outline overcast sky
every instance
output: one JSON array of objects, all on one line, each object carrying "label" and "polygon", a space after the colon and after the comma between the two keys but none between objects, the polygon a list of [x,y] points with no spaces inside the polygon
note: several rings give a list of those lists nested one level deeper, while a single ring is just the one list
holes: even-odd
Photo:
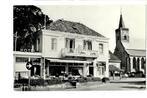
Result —
[{"label": "overcast sky", "polygon": [[[72,21],[79,22],[85,25],[103,35],[109,38],[109,49],[113,52],[115,48],[115,29],[119,28],[118,27],[120,15],[120,13],[121,11],[123,16],[124,22],[126,27],[129,28],[130,42],[130,48],[133,49],[145,49],[145,6],[141,5],[99,5],[45,5],[41,5],[37,7],[39,7],[42,9],[43,13],[48,15],[50,18],[54,20],[61,19]],[[121,10],[122,8],[122,12]]]}]

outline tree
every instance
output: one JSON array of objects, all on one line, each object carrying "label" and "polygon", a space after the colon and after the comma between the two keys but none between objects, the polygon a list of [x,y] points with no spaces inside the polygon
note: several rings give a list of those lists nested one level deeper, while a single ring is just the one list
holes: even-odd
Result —
[{"label": "tree", "polygon": [[13,16],[14,29],[13,33],[14,37],[13,35],[14,41],[14,50],[16,51],[20,51],[20,49],[32,49],[32,45],[33,46],[35,42],[37,37],[38,37],[41,32],[41,28],[42,30],[45,26],[49,26],[50,23],[53,22],[47,15],[43,14],[43,13],[40,8],[32,5],[16,5],[18,6],[13,6],[14,15]]}]

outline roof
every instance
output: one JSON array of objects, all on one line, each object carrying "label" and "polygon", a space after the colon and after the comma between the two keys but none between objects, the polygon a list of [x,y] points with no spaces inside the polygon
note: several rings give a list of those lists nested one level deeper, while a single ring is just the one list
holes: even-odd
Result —
[{"label": "roof", "polygon": [[125,28],[125,25],[123,19],[122,14],[120,15],[119,28]]},{"label": "roof", "polygon": [[109,50],[109,54],[110,56],[109,61],[114,61],[121,62],[121,60],[110,51]]},{"label": "roof", "polygon": [[97,32],[82,24],[81,23],[68,21],[61,19],[60,19],[56,21],[51,23],[49,27],[47,28],[54,31],[58,31],[72,33],[80,34],[87,35],[96,36],[100,37],[104,37],[105,39],[105,37]]},{"label": "roof", "polygon": [[136,49],[126,49],[127,53],[132,56],[146,56],[146,50]]}]

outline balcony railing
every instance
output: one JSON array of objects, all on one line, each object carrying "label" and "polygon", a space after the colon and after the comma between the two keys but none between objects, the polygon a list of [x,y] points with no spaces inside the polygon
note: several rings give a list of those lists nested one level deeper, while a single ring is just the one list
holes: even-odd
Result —
[{"label": "balcony railing", "polygon": [[64,57],[69,56],[82,57],[86,57],[97,58],[98,56],[98,51],[91,50],[87,50],[75,49],[69,49],[66,48],[62,49],[62,56]]}]

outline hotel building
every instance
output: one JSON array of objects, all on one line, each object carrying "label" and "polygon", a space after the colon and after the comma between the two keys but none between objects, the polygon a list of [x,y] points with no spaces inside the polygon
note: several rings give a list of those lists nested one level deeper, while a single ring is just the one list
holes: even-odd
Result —
[{"label": "hotel building", "polygon": [[44,78],[46,78],[52,76],[62,76],[64,73],[71,74],[74,76],[82,76],[87,77],[85,76],[91,75],[95,77],[100,77],[100,78],[109,76],[109,71],[108,67],[109,63],[108,59],[109,59],[108,38],[107,38],[95,31],[80,23],[63,20],[58,20],[54,22],[46,29],[43,29],[36,41],[36,42],[32,49],[28,51],[27,49],[22,49],[22,51],[14,51],[14,75],[17,79],[19,72],[22,77],[28,77],[28,71],[26,67],[26,62],[31,61],[33,66],[30,71],[31,76],[38,75]]}]

